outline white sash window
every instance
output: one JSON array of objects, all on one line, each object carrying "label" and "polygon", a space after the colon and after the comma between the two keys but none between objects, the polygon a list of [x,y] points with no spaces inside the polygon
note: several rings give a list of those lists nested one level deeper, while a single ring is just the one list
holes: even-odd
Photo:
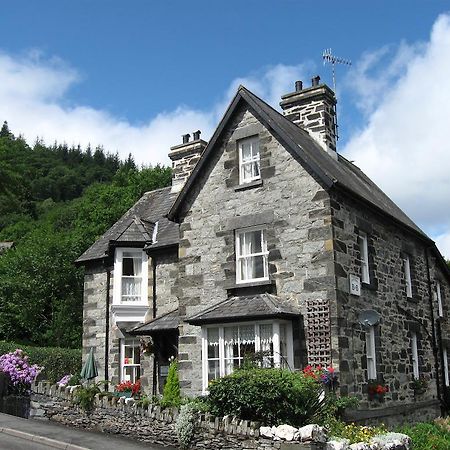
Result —
[{"label": "white sash window", "polygon": [[406,294],[408,298],[412,298],[412,284],[411,275],[410,260],[409,256],[406,255],[403,260],[404,262],[404,271],[406,287]]},{"label": "white sash window", "polygon": [[232,324],[232,325],[208,326],[202,328],[203,389],[206,393],[209,382],[222,376],[229,375],[237,368],[241,366],[246,357],[253,357],[261,351],[262,367],[293,367],[293,349],[292,326],[290,322],[277,321],[267,322]]},{"label": "white sash window", "polygon": [[418,347],[418,342],[417,335],[416,333],[412,333],[411,338],[411,345],[412,359],[413,371],[413,375],[415,379],[419,379],[419,368]]},{"label": "white sash window", "polygon": [[241,140],[238,145],[239,151],[239,162],[240,184],[243,184],[260,179],[260,162],[259,141],[258,137],[253,137],[251,138]]},{"label": "white sash window", "polygon": [[369,284],[370,282],[369,264],[368,249],[368,239],[366,233],[360,233],[358,237],[358,244],[360,249],[361,261],[361,282]]},{"label": "white sash window", "polygon": [[236,279],[237,283],[242,283],[250,281],[266,280],[269,278],[268,273],[268,253],[264,230],[257,229],[236,230]]},{"label": "white sash window", "polygon": [[444,376],[445,386],[450,386],[449,374],[448,361],[448,356],[447,347],[444,347],[443,350],[444,371]]},{"label": "white sash window", "polygon": [[440,282],[438,281],[436,281],[436,297],[438,308],[438,313],[439,317],[443,317],[444,316],[443,311],[442,297],[441,290]]},{"label": "white sash window", "polygon": [[121,359],[121,377],[120,375],[121,382],[128,381],[135,383],[140,377],[140,344],[139,340],[127,339],[121,339],[120,357]]},{"label": "white sash window", "polygon": [[148,301],[148,258],[146,253],[142,249],[122,248],[117,248],[115,253],[114,276],[114,281],[113,304],[146,304]]},{"label": "white sash window", "polygon": [[376,359],[375,335],[375,330],[373,326],[372,326],[367,329],[366,334],[366,348],[367,370],[367,374],[368,380],[374,380],[377,378]]}]

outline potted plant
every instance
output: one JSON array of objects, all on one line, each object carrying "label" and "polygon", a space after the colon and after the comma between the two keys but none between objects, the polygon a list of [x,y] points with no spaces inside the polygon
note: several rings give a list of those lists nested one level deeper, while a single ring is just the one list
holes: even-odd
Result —
[{"label": "potted plant", "polygon": [[389,391],[389,387],[385,385],[380,384],[377,380],[369,380],[368,383],[368,392],[369,400],[372,401],[377,400],[381,403],[384,399],[385,394]]},{"label": "potted plant", "polygon": [[118,397],[124,397],[129,398],[138,396],[138,395],[140,391],[140,380],[137,380],[134,384],[130,381],[126,381],[118,384],[115,388],[115,392]]},{"label": "potted plant", "polygon": [[418,379],[413,376],[412,383],[412,388],[414,392],[414,395],[420,395],[426,392],[426,391],[428,387],[428,381],[429,381],[428,377],[422,376],[421,375]]}]

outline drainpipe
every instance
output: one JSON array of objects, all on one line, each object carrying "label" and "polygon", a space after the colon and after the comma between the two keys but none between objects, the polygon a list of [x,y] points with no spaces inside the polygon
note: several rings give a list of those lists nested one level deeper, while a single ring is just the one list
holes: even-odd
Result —
[{"label": "drainpipe", "polygon": [[[105,380],[108,380],[109,372],[109,331],[110,309],[110,288],[111,270],[109,266],[107,269],[106,293],[106,315],[105,338],[105,371],[104,369],[105,376]],[[106,385],[105,387],[106,391],[107,389]]]},{"label": "drainpipe", "polygon": [[[436,332],[433,303],[433,298],[431,276],[430,272],[429,255],[429,250],[426,246],[425,251],[427,271],[427,277],[429,296],[429,301],[431,321],[432,333],[432,337],[433,355],[434,353],[436,379],[437,395],[441,405],[442,410],[443,401],[439,379],[440,378],[439,371],[439,366],[438,362],[439,356],[439,349],[437,343],[436,336]],[[443,367],[442,354],[441,350],[441,367]]]},{"label": "drainpipe", "polygon": [[[152,293],[152,314],[153,318],[156,318],[157,310],[157,301],[156,284],[156,280],[157,270],[156,272],[157,262],[155,257],[153,254],[152,259],[153,286]],[[156,346],[154,341],[154,348],[153,359],[154,357],[153,372],[152,395],[155,396],[157,395],[157,377],[158,371],[156,354],[155,349],[156,351]]]}]

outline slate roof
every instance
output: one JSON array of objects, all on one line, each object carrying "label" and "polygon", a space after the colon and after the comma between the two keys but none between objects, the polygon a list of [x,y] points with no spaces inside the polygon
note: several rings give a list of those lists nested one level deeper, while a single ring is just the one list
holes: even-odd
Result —
[{"label": "slate roof", "polygon": [[179,314],[179,310],[177,309],[138,326],[134,328],[128,330],[130,334],[137,335],[150,335],[155,332],[171,330],[177,330],[180,322]]},{"label": "slate roof", "polygon": [[[111,244],[121,245],[122,244],[147,245],[147,248],[160,247],[177,244],[179,239],[179,235],[178,224],[171,222],[165,217],[173,203],[177,194],[171,194],[171,188],[167,187],[145,193],[137,203],[131,208],[108,230],[89,248],[75,261],[80,265],[89,261],[101,259],[109,255],[109,249]],[[157,225],[156,242],[152,244],[152,235]]]},{"label": "slate roof", "polygon": [[331,156],[311,137],[309,133],[292,122],[244,87],[240,86],[236,95],[230,104],[224,116],[188,180],[177,198],[168,215],[171,220],[175,218],[189,191],[194,184],[198,175],[202,173],[204,165],[210,156],[228,121],[238,106],[244,101],[251,107],[253,113],[267,128],[273,132],[291,154],[320,178],[327,188],[339,187],[370,204],[383,213],[388,215],[428,240],[430,240],[426,235],[387,195],[355,165],[339,154],[337,160]]},{"label": "slate roof", "polygon": [[242,320],[252,320],[260,318],[287,318],[298,317],[301,313],[289,305],[287,305],[281,298],[271,294],[265,293],[261,294],[248,296],[238,296],[232,297],[213,306],[195,315],[184,320],[191,325],[201,325],[209,323],[213,323]]}]

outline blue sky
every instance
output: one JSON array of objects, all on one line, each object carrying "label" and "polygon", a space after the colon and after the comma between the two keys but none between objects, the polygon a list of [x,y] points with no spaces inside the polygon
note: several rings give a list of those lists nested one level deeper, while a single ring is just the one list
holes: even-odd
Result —
[{"label": "blue sky", "polygon": [[307,85],[313,75],[320,74],[323,80],[331,85],[331,68],[322,66],[321,53],[330,46],[337,55],[353,60],[352,68],[338,67],[338,90],[340,133],[339,149],[364,170],[421,226],[436,239],[445,254],[450,257],[450,176],[450,145],[446,132],[450,115],[450,8],[448,1],[414,0],[317,2],[286,0],[170,1],[57,0],[3,2],[0,17],[0,121],[8,120],[13,131],[24,135],[31,144],[38,135],[50,144],[56,140],[71,144],[100,145],[125,157],[130,151],[141,164],[167,163],[167,148],[180,142],[180,135],[200,128],[207,140],[240,82],[276,107],[281,94],[291,90],[296,79],[303,79]]}]

